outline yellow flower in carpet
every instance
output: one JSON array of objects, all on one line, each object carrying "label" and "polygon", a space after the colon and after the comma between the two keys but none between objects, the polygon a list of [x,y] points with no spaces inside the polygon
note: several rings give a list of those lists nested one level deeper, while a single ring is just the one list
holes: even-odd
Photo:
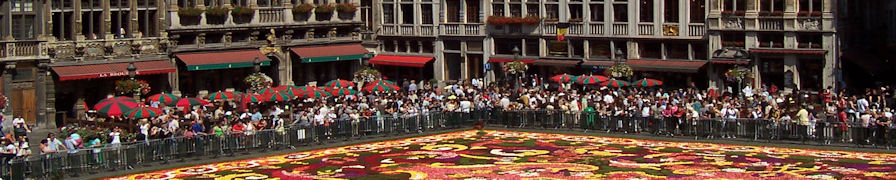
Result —
[{"label": "yellow flower in carpet", "polygon": [[452,178],[459,179],[465,178],[472,177],[472,176],[464,174],[450,174],[447,176]]},{"label": "yellow flower in carpet", "polygon": [[472,150],[487,149],[486,147],[480,146],[476,146],[469,148]]},{"label": "yellow flower in carpet", "polygon": [[881,178],[887,177],[887,173],[883,172],[867,172],[863,174],[865,175],[863,176],[870,177],[883,177]]},{"label": "yellow flower in carpet", "polygon": [[725,161],[720,161],[716,162],[710,163],[717,166],[729,166],[733,164],[733,162]]},{"label": "yellow flower in carpet", "polygon": [[549,161],[547,160],[537,160],[537,162],[542,163],[546,163]]},{"label": "yellow flower in carpet", "polygon": [[588,175],[583,178],[587,179],[600,179],[604,177],[604,175],[602,174],[595,174],[591,175]]},{"label": "yellow flower in carpet", "polygon": [[745,156],[747,156],[751,157],[756,155],[756,153],[748,153],[750,154],[745,154]]},{"label": "yellow flower in carpet", "polygon": [[289,164],[300,165],[308,165],[308,163],[300,161],[294,161],[296,162],[292,162]]},{"label": "yellow flower in carpet", "polygon": [[317,171],[318,175],[331,175],[336,174],[336,171],[332,170],[324,170],[322,171]]},{"label": "yellow flower in carpet", "polygon": [[354,157],[361,156],[359,154],[351,153],[346,153],[347,156],[351,156]]},{"label": "yellow flower in carpet", "polygon": [[262,179],[277,180],[280,178],[269,178],[267,175],[255,173],[242,173],[240,174],[231,174],[221,177],[215,178],[215,180],[233,180],[252,179]]},{"label": "yellow flower in carpet", "polygon": [[489,174],[493,172],[492,170],[474,170],[472,171],[471,172],[471,173],[478,174]]},{"label": "yellow flower in carpet", "polygon": [[238,169],[234,170],[231,171],[245,173],[252,172],[252,170]]}]

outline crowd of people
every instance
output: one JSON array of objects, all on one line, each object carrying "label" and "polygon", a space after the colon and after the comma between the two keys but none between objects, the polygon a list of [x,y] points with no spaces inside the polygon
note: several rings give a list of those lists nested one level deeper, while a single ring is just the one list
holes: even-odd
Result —
[{"label": "crowd of people", "polygon": [[[840,91],[836,94],[831,87],[816,93],[797,91],[784,93],[775,86],[748,87],[738,90],[701,90],[694,88],[631,87],[617,88],[593,86],[573,86],[553,83],[538,83],[522,82],[519,86],[513,83],[494,83],[488,86],[481,80],[476,79],[459,83],[450,83],[440,88],[429,82],[408,81],[398,85],[401,90],[389,92],[361,92],[357,94],[322,98],[297,99],[289,102],[252,104],[247,108],[234,100],[216,102],[211,106],[198,106],[186,109],[167,107],[165,114],[151,119],[141,119],[133,136],[124,136],[121,128],[116,128],[84,138],[86,142],[76,133],[64,134],[61,141],[53,134],[41,142],[40,153],[50,153],[105,146],[117,146],[124,142],[133,142],[181,136],[188,138],[202,138],[232,134],[243,134],[250,135],[261,130],[271,130],[279,132],[292,125],[328,127],[334,124],[349,125],[352,137],[359,135],[358,124],[376,120],[375,130],[382,131],[384,117],[414,116],[436,112],[454,112],[467,113],[478,110],[489,111],[499,110],[512,111],[544,110],[576,114],[580,112],[591,112],[604,117],[619,117],[672,118],[682,120],[707,119],[717,118],[726,119],[748,118],[791,123],[805,126],[805,135],[812,136],[816,130],[813,126],[818,122],[825,122],[844,129],[853,126],[878,128],[882,132],[872,132],[875,137],[883,137],[893,117],[893,89],[884,87],[857,92]],[[27,142],[23,139],[18,141],[4,140],[3,154],[28,156]],[[574,116],[565,126],[581,124],[586,120]],[[854,141],[850,136],[843,135],[840,140],[846,142]],[[323,131],[324,135],[329,135],[333,132]],[[856,141],[867,141],[872,139],[859,139]]]}]

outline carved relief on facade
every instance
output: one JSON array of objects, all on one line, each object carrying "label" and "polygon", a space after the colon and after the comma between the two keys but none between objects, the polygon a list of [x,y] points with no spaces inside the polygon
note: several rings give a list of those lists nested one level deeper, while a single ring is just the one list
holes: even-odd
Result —
[{"label": "carved relief on facade", "polygon": [[50,44],[47,50],[47,54],[50,58],[59,59],[63,59],[72,58],[77,55],[76,54],[77,49],[75,45],[70,43],[66,43],[62,44]]},{"label": "carved relief on facade", "polygon": [[820,23],[819,19],[811,18],[807,18],[805,19],[799,19],[798,22],[799,29],[804,30],[820,30]]},{"label": "carved relief on facade", "polygon": [[103,56],[105,51],[105,48],[101,42],[89,42],[82,45],[85,47],[84,52],[83,57],[92,57]]},{"label": "carved relief on facade", "polygon": [[723,20],[723,24],[724,28],[733,29],[742,29],[744,28],[743,21],[741,18],[724,18]]},{"label": "carved relief on facade", "polygon": [[124,56],[132,54],[132,50],[131,43],[128,41],[118,41],[113,43],[112,42],[111,48],[112,46],[112,55],[115,56]]}]

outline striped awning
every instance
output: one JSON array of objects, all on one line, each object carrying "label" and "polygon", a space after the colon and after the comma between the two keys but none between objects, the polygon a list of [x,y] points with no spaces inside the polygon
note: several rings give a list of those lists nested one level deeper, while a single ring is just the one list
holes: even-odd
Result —
[{"label": "striped awning", "polygon": [[265,56],[257,49],[252,49],[248,50],[226,51],[199,52],[197,53],[187,53],[177,54],[176,57],[186,64],[188,71],[204,70],[223,69],[237,68],[254,67],[253,61],[256,57],[261,61],[261,65],[264,66],[270,65],[270,59]]},{"label": "striped awning", "polygon": [[305,46],[289,48],[290,50],[298,55],[301,59],[301,63],[327,62],[331,61],[358,60],[364,57],[362,56],[370,52],[359,44],[338,44],[336,45]]},{"label": "striped awning", "polygon": [[426,64],[434,59],[433,57],[409,56],[384,55],[378,55],[369,60],[369,64],[381,65],[396,66],[413,67],[420,68],[425,66]]}]

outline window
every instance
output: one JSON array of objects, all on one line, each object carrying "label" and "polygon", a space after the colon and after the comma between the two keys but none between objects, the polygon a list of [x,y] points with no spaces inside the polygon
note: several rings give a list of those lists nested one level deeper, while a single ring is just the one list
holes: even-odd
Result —
[{"label": "window", "polygon": [[414,11],[413,4],[402,4],[400,5],[401,9],[401,15],[402,13],[401,19],[402,19],[401,23],[404,24],[414,24],[414,18],[415,16]]},{"label": "window", "polygon": [[556,4],[547,4],[545,5],[546,13],[546,19],[549,19],[555,21],[559,19],[559,6]]},{"label": "window", "polygon": [[822,5],[821,0],[800,0],[799,3],[800,11],[803,12],[808,12],[813,11],[820,12],[821,10]]},{"label": "window", "polygon": [[628,22],[627,11],[627,5],[625,4],[613,4],[614,12],[614,18],[615,22]]},{"label": "window", "polygon": [[491,15],[498,16],[504,16],[504,4],[499,3],[495,3],[494,5],[493,3],[493,9],[492,7],[493,14]]},{"label": "window", "polygon": [[[194,0],[178,0],[177,2],[179,7],[195,7],[196,5]],[[84,7],[86,5],[91,4],[88,2],[93,1],[97,1],[95,0],[84,0],[86,1],[82,2],[82,7]],[[96,5],[96,7],[99,7],[99,5]]]},{"label": "window", "polygon": [[784,38],[783,34],[777,33],[760,33],[758,34],[757,35],[757,41],[759,41],[759,47],[768,48],[783,48],[783,44]]},{"label": "window", "polygon": [[[205,0],[204,3],[205,6],[208,7],[212,7],[221,6],[224,4],[219,3],[218,0]],[[143,2],[139,2],[137,3],[141,3]]]},{"label": "window", "polygon": [[421,4],[421,9],[422,17],[421,15],[422,20],[422,24],[433,24],[432,5],[430,4]]},{"label": "window", "polygon": [[468,0],[466,4],[467,8],[466,9],[466,14],[467,22],[469,23],[476,22],[476,23],[480,22],[479,11],[480,1],[478,0]]},{"label": "window", "polygon": [[640,57],[646,59],[661,59],[661,53],[660,49],[661,47],[660,43],[656,42],[640,42],[639,45]]},{"label": "window", "polygon": [[798,48],[822,48],[822,39],[823,39],[821,34],[811,33],[807,34],[801,34],[797,36]]},{"label": "window", "polygon": [[[53,36],[60,40],[70,40],[74,39],[72,30],[73,30],[72,26],[73,22],[73,14],[70,12],[54,12],[52,16],[53,20],[52,28],[53,30]],[[58,7],[54,9],[59,9]]]},{"label": "window", "polygon": [[721,35],[722,46],[725,47],[744,47],[745,35],[743,32],[723,32]]},{"label": "window", "polygon": [[[257,5],[261,7],[272,7],[279,6],[280,4],[280,0],[257,0]],[[205,0],[208,1],[210,0]]]},{"label": "window", "polygon": [[539,56],[540,54],[539,55],[540,50],[539,39],[525,39],[525,45],[524,56]]},{"label": "window", "polygon": [[130,29],[128,25],[130,21],[130,8],[127,4],[127,0],[110,0],[110,2],[113,6],[109,8],[111,15],[111,26],[110,33],[114,34],[116,39],[117,38],[131,37],[133,36],[129,33]]},{"label": "window", "polygon": [[705,21],[705,8],[706,10],[705,1],[703,0],[690,0],[690,21],[694,23],[704,23]]},{"label": "window", "polygon": [[100,0],[90,0],[88,1],[84,1],[82,5],[81,24],[82,34],[88,38],[86,39],[96,39],[105,38],[102,30],[103,26],[103,9],[97,4],[89,2],[96,2]]},{"label": "window", "polygon": [[706,46],[706,44],[698,43],[693,43],[695,44],[691,44],[691,48],[692,48],[694,53],[694,57],[692,58],[699,60],[704,60],[708,59],[708,50]]},{"label": "window", "polygon": [[510,16],[518,17],[522,17],[522,6],[523,5],[516,3],[508,5],[510,6]]},{"label": "window", "polygon": [[725,11],[730,11],[728,12],[735,11],[744,11],[745,7],[746,7],[745,2],[747,0],[724,0],[724,2],[723,6]]},{"label": "window", "polygon": [[686,43],[665,43],[664,45],[666,53],[666,59],[688,59],[689,53],[688,44]]},{"label": "window", "polygon": [[583,19],[583,8],[582,4],[569,4],[570,17],[570,21],[573,22],[581,22]]},{"label": "window", "polygon": [[461,5],[459,0],[447,0],[446,4],[447,8],[446,13],[446,18],[447,22],[460,22],[460,9]]},{"label": "window", "polygon": [[15,70],[15,74],[13,74],[13,81],[30,81],[34,79],[34,69],[33,65],[29,64],[24,64],[24,66],[22,65],[17,66]]},{"label": "window", "polygon": [[591,21],[594,22],[603,22],[604,20],[604,4],[591,4],[590,7],[591,17]]},{"label": "window", "polygon": [[640,22],[653,22],[653,0],[640,0]]},{"label": "window", "polygon": [[664,17],[665,22],[670,23],[675,23],[679,22],[679,0],[665,0]]},{"label": "window", "polygon": [[457,51],[461,50],[461,42],[456,40],[448,40],[444,41],[445,50],[457,50]]},{"label": "window", "polygon": [[568,41],[547,40],[548,48],[548,56],[563,57],[567,57],[569,54],[569,47]]},{"label": "window", "polygon": [[388,52],[395,52],[396,47],[395,46],[394,42],[391,40],[384,40],[383,43],[383,51]]},{"label": "window", "polygon": [[569,41],[569,45],[572,50],[572,57],[584,57],[584,41],[580,39],[570,39]]},{"label": "window", "polygon": [[760,11],[767,12],[783,12],[784,8],[784,0],[761,0],[760,3]]},{"label": "window", "polygon": [[482,41],[466,41],[467,46],[467,50],[470,51],[476,51],[480,52],[483,51],[483,46]]},{"label": "window", "polygon": [[590,59],[597,60],[607,60],[611,58],[610,43],[606,41],[605,41],[591,40],[593,41],[589,41],[589,45],[591,53],[590,58]]},{"label": "window", "polygon": [[138,1],[138,6],[142,6],[145,8],[139,8],[137,16],[138,20],[137,25],[138,31],[135,36],[148,37],[154,37],[158,36],[157,22],[158,22],[156,17],[157,9],[154,5],[153,1]]},{"label": "window", "polygon": [[539,5],[536,3],[529,3],[527,4],[526,5],[526,10],[527,16],[536,16],[540,17],[540,13]]},{"label": "window", "polygon": [[522,44],[521,39],[513,38],[496,38],[494,39],[495,49],[495,53],[498,54],[503,54],[512,55],[513,53],[512,49],[515,47],[520,48],[524,48],[520,45]]},{"label": "window", "polygon": [[627,48],[627,43],[624,41],[615,41],[613,42],[612,43],[613,51],[610,52],[614,54],[614,55],[610,57],[616,56],[615,55],[614,51],[615,52],[619,51],[623,53],[623,57],[614,57],[617,59],[623,59],[628,58],[624,56],[628,53]]},{"label": "window", "polygon": [[395,23],[394,10],[394,5],[392,4],[382,4],[383,14],[383,22],[386,24],[391,24]]},{"label": "window", "polygon": [[433,48],[434,46],[432,42],[430,41],[423,41],[422,48],[422,52],[425,53],[433,53]]},{"label": "window", "polygon": [[13,15],[12,26],[12,36],[16,39],[22,40],[27,39],[34,39],[34,33],[35,15],[31,14],[25,15]]},{"label": "window", "polygon": [[[250,0],[231,0],[231,5],[234,6],[248,6],[248,1]],[[325,2],[323,3],[317,3],[320,4],[325,4]]]}]

